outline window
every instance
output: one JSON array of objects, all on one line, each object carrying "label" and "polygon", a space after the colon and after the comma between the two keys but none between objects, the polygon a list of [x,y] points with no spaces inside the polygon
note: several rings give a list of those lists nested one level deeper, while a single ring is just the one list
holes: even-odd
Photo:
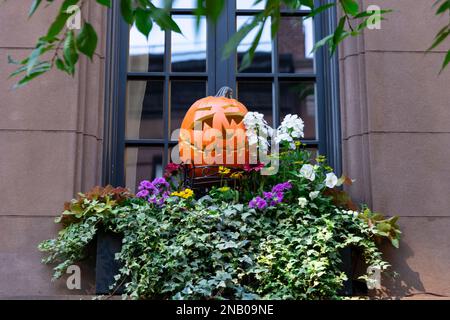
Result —
[{"label": "window", "polygon": [[305,121],[305,143],[312,149],[328,156],[332,165],[339,171],[340,166],[339,123],[336,57],[329,59],[326,50],[320,50],[314,57],[311,53],[314,41],[329,33],[335,22],[333,16],[322,15],[319,19],[301,19],[309,13],[306,8],[296,11],[283,10],[279,33],[275,41],[270,38],[270,21],[266,25],[252,64],[244,70],[240,70],[243,56],[248,49],[256,31],[248,36],[239,46],[235,55],[226,60],[222,60],[222,49],[229,38],[238,28],[263,8],[264,2],[252,7],[254,0],[234,0],[226,2],[226,8],[216,25],[203,18],[200,22],[200,30],[196,33],[193,9],[196,1],[174,1],[173,17],[183,31],[183,35],[162,31],[155,25],[148,40],[133,27],[129,28],[121,19],[116,3],[110,18],[109,55],[107,72],[104,173],[104,184],[125,185],[134,190],[140,180],[153,178],[162,174],[163,168],[170,160],[170,150],[178,141],[171,136],[173,130],[179,128],[185,113],[193,102],[207,95],[214,95],[221,86],[233,87],[235,97],[247,106],[249,110],[261,112],[272,126],[278,126],[286,114],[293,113],[299,114]]}]

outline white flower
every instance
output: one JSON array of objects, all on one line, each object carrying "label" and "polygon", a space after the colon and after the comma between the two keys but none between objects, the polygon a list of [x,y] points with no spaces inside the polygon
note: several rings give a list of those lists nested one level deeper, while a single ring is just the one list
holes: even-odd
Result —
[{"label": "white flower", "polygon": [[318,196],[320,192],[318,191],[312,191],[314,192],[310,192],[309,195],[310,199],[313,200],[318,197]]},{"label": "white flower", "polygon": [[277,130],[275,140],[277,144],[284,141],[289,143],[290,149],[295,149],[295,145],[293,142],[294,139],[298,139],[304,137],[304,123],[302,119],[297,116],[299,115],[294,115],[288,114],[284,119],[280,126]]},{"label": "white flower", "polygon": [[327,173],[325,181],[325,185],[329,188],[333,188],[337,185],[338,181],[338,180],[337,176],[333,173]]},{"label": "white flower", "polygon": [[264,119],[264,115],[260,113],[256,112],[248,112],[245,116],[243,120],[244,124],[246,128],[246,135],[248,139],[249,144],[252,145],[258,144],[258,145],[262,150],[267,151],[269,144],[267,138],[271,136],[273,132],[273,130],[267,123]]},{"label": "white flower", "polygon": [[308,203],[308,200],[306,198],[302,197],[298,198],[298,203],[299,205],[302,209],[305,208]]},{"label": "white flower", "polygon": [[359,212],[358,211],[348,210],[344,210],[343,212],[354,217],[354,218],[358,218],[359,214]]},{"label": "white flower", "polygon": [[314,168],[312,165],[308,164],[304,164],[301,169],[300,172],[300,176],[305,178],[311,181],[314,181],[315,179],[315,173]]}]

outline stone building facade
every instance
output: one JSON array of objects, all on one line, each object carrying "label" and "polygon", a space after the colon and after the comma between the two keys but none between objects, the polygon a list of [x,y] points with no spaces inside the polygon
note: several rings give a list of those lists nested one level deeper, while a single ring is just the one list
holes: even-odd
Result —
[{"label": "stone building facade", "polygon": [[[450,179],[450,147],[450,69],[438,75],[445,52],[439,48],[424,54],[439,28],[446,23],[445,18],[437,19],[429,2],[417,0],[360,0],[362,5],[377,4],[394,10],[380,30],[367,31],[361,37],[345,40],[339,52],[343,172],[356,180],[350,191],[356,201],[367,202],[374,210],[393,215],[399,215],[403,235],[399,250],[386,248],[385,253],[400,276],[394,281],[384,280],[384,294],[390,297],[423,297],[450,296]],[[0,8],[0,143],[0,297],[59,298],[93,294],[95,290],[95,272],[91,261],[82,264],[82,290],[68,290],[64,279],[51,283],[52,268],[40,264],[41,254],[36,248],[39,242],[54,236],[58,229],[53,220],[61,212],[62,203],[81,191],[101,183],[103,139],[105,68],[106,36],[106,12],[90,0],[82,13],[95,23],[100,39],[99,54],[92,64],[83,58],[73,79],[54,70],[23,89],[11,90],[14,80],[6,79],[15,66],[7,65],[7,56],[23,57],[32,49],[38,36],[43,35],[55,14],[56,6],[41,10],[28,22],[26,17],[31,0],[2,2]]]}]

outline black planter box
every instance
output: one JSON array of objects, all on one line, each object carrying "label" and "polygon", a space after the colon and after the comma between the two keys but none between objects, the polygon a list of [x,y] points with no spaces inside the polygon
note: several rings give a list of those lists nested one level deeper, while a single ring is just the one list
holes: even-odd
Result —
[{"label": "black planter box", "polygon": [[96,294],[103,295],[109,294],[113,292],[116,294],[120,294],[123,292],[123,288],[121,287],[116,290],[116,288],[110,289],[110,286],[115,283],[114,276],[118,274],[121,266],[115,259],[115,254],[120,252],[122,243],[122,235],[110,232],[99,231],[97,238],[96,268]]}]

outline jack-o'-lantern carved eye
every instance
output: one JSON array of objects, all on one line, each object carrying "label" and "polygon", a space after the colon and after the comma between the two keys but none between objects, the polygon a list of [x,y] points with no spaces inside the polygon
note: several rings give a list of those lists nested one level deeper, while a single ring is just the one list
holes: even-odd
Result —
[{"label": "jack-o'-lantern carved eye", "polygon": [[[203,148],[208,144],[208,140],[203,140],[203,146],[195,146],[192,140],[195,132],[202,129],[203,133],[212,128],[221,132],[224,140],[231,136],[226,132],[239,129],[245,131],[243,120],[248,110],[243,104],[232,98],[232,89],[225,87],[220,90],[216,96],[212,97],[207,97],[199,100],[192,105],[186,114],[181,127],[182,131],[185,131],[185,135],[180,136],[180,143],[192,145],[193,153],[199,152],[203,152]],[[191,141],[186,141],[186,134],[191,137]],[[183,161],[183,155],[180,156]]]},{"label": "jack-o'-lantern carved eye", "polygon": [[[229,105],[219,106],[212,105],[212,106],[201,107],[197,108],[195,112],[194,121],[199,121],[206,125],[210,128],[221,129],[233,127],[241,123],[245,115],[242,109],[237,106],[233,105]],[[192,123],[192,128],[194,128],[194,123]]]}]

